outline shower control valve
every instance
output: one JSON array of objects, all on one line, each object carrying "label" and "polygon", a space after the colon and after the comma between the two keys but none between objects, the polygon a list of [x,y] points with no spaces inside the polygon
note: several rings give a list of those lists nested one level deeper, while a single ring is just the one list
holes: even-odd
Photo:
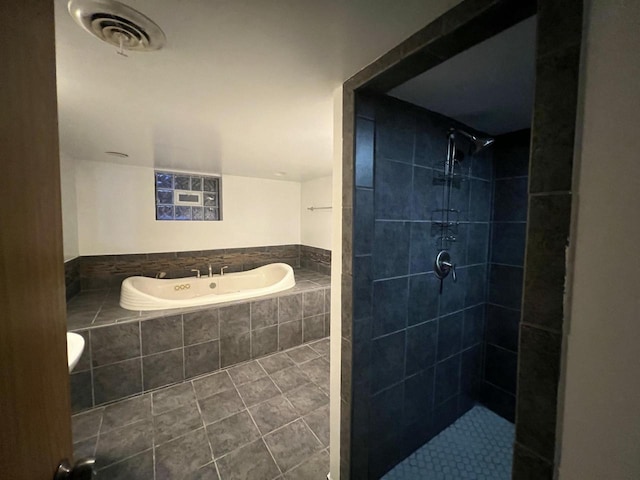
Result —
[{"label": "shower control valve", "polygon": [[457,283],[457,276],[455,268],[455,264],[451,262],[451,257],[448,251],[443,250],[438,253],[434,262],[434,272],[437,278],[441,280],[447,277],[451,272],[453,281]]}]

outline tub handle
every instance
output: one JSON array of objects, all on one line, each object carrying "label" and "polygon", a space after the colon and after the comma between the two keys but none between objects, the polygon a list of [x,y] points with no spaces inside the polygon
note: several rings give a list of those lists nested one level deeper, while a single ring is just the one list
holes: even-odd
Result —
[{"label": "tub handle", "polygon": [[191,269],[191,272],[196,272],[196,276],[198,279],[201,278],[201,274],[199,269]]}]

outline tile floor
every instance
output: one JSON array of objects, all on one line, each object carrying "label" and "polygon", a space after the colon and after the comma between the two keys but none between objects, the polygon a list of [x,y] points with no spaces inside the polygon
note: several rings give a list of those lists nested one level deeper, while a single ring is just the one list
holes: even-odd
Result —
[{"label": "tile floor", "polygon": [[475,406],[458,420],[400,463],[384,476],[382,480],[414,480],[418,479],[441,480],[507,480],[511,479],[512,451],[515,433],[513,424],[482,406]]},{"label": "tile floor", "polygon": [[94,456],[100,477],[112,480],[172,480],[176,479],[223,480],[304,480],[325,479],[329,466],[329,339],[321,340],[236,366],[147,394],[131,398],[72,416],[75,457]]}]

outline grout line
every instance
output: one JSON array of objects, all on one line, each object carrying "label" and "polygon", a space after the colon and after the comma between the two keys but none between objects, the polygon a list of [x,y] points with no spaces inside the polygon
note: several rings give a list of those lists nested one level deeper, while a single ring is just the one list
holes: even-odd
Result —
[{"label": "grout line", "polygon": [[[204,433],[207,439],[211,455],[212,461],[216,462],[215,461],[213,450],[209,436],[206,427],[200,406],[195,387],[192,381],[190,381],[192,390],[196,401],[196,407],[198,411],[200,418],[202,424],[204,429]],[[216,463],[216,470],[220,479],[221,477]]]},{"label": "grout line", "polygon": [[184,327],[184,315],[180,314],[182,342],[182,368],[182,374],[183,372],[182,378],[183,382],[186,378],[186,351],[185,353],[186,348],[185,344]]}]

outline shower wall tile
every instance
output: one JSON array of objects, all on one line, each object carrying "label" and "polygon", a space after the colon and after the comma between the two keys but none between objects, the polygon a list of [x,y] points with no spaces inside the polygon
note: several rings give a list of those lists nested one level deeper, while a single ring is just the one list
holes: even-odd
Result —
[{"label": "shower wall tile", "polygon": [[438,320],[432,320],[407,329],[406,332],[406,375],[413,375],[433,366],[436,360],[436,354],[438,347]]},{"label": "shower wall tile", "polygon": [[467,244],[467,261],[468,265],[483,264],[487,262],[489,243],[489,223],[468,223],[467,235],[468,239]]},{"label": "shower wall tile", "polygon": [[436,365],[435,376],[435,404],[439,405],[454,396],[459,392],[460,370],[460,363],[461,359],[460,355],[454,355]]},{"label": "shower wall tile", "polygon": [[526,235],[526,222],[518,223],[494,222],[493,227],[491,248],[492,256],[491,261],[495,263],[520,266],[524,265],[524,259]]},{"label": "shower wall tile", "polygon": [[510,393],[515,393],[516,382],[517,354],[511,351],[505,350],[499,347],[490,344],[486,346],[485,357],[485,381],[486,381]]},{"label": "shower wall tile", "polygon": [[518,351],[519,321],[520,323],[520,311],[489,304],[487,308],[486,340],[488,344],[495,345],[514,352]]},{"label": "shower wall tile", "polygon": [[374,194],[372,190],[357,188],[355,195],[355,205],[356,209],[354,218],[355,226],[353,242],[354,255],[364,255],[372,253],[374,233]]},{"label": "shower wall tile", "polygon": [[354,257],[353,262],[354,275],[353,276],[353,319],[356,320],[362,318],[371,316],[372,310],[372,295],[373,275],[372,256],[366,256]]},{"label": "shower wall tile", "polygon": [[462,311],[454,314],[440,317],[438,321],[438,344],[437,346],[438,360],[443,360],[461,351],[464,314]]},{"label": "shower wall tile", "polygon": [[438,183],[437,176],[431,168],[427,168],[416,166],[413,168],[412,201],[411,199],[412,219],[417,220],[431,220],[433,215],[433,211],[439,209],[443,209],[443,200],[442,185]]},{"label": "shower wall tile", "polygon": [[524,177],[528,176],[529,164],[531,129],[525,129],[499,136],[494,149],[495,179],[502,179],[512,177]]},{"label": "shower wall tile", "polygon": [[440,282],[431,271],[430,273],[412,276],[409,279],[408,320],[408,325],[415,325],[436,318],[438,314],[439,295],[438,292]]},{"label": "shower wall tile", "polygon": [[484,336],[484,305],[478,305],[474,307],[464,310],[464,321],[462,339],[462,347],[466,349],[475,345],[482,343]]},{"label": "shower wall tile", "polygon": [[483,180],[470,179],[470,186],[469,220],[476,222],[488,222],[491,217],[491,202],[492,198],[491,187],[491,183]]},{"label": "shower wall tile", "polygon": [[407,220],[411,219],[412,203],[412,191],[413,167],[404,163],[382,160],[378,160],[375,165],[375,203],[376,207],[375,214],[376,219],[398,219]]},{"label": "shower wall tile", "polygon": [[408,275],[409,265],[410,222],[399,222],[375,221],[375,229],[373,259],[374,263],[374,279],[380,279],[399,276]]},{"label": "shower wall tile", "polygon": [[376,155],[375,159],[377,164],[379,159],[393,160],[410,164],[413,163],[413,158],[415,138],[415,118],[411,112],[404,108],[397,108],[396,105],[390,104],[376,109],[376,132],[375,151]]},{"label": "shower wall tile", "polygon": [[412,222],[410,228],[410,243],[411,247],[410,256],[410,273],[414,274],[419,273],[428,272],[433,270],[433,253],[434,249],[438,243],[438,238],[434,229],[430,222]]},{"label": "shower wall tile", "polygon": [[373,330],[373,337],[377,337],[403,329],[407,327],[408,301],[408,276],[384,281],[377,281],[373,283],[373,313],[374,317]]},{"label": "shower wall tile", "polygon": [[513,309],[519,310],[521,305],[522,295],[523,269],[519,267],[492,264],[491,267],[489,285],[489,302],[493,304],[500,305]]},{"label": "shower wall tile", "polygon": [[361,117],[356,117],[356,133],[355,140],[356,144],[355,163],[355,183],[356,187],[364,187],[373,188],[374,143],[374,122],[369,119]]},{"label": "shower wall tile", "polygon": [[526,222],[527,218],[527,202],[528,198],[527,187],[527,178],[522,178],[499,179],[495,181],[493,220],[495,222],[509,221],[522,222]]},{"label": "shower wall tile", "polygon": [[402,380],[404,373],[405,345],[405,331],[401,331],[393,334],[378,338],[372,341],[372,365],[371,363],[372,375],[371,384],[373,392],[377,392],[389,386]]}]

